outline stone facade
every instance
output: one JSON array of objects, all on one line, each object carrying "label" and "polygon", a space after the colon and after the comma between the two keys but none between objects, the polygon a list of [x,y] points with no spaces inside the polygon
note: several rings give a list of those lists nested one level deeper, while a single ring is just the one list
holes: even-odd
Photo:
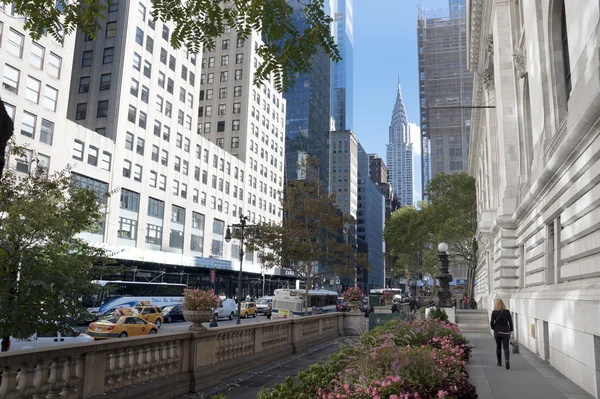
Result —
[{"label": "stone facade", "polygon": [[600,323],[598,319],[600,278],[600,148],[599,121],[600,111],[599,2],[572,0],[469,0],[467,4],[468,67],[474,72],[473,106],[495,105],[495,108],[474,109],[472,113],[469,162],[469,173],[476,178],[478,219],[479,261],[477,272],[476,298],[482,307],[491,310],[495,298],[503,298],[513,313],[516,339],[597,398],[600,394]]}]

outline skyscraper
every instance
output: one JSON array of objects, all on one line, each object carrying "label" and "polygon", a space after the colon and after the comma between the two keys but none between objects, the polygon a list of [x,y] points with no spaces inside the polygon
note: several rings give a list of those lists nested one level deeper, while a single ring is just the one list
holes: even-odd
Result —
[{"label": "skyscraper", "polygon": [[[329,149],[328,144],[331,127],[330,101],[331,95],[331,62],[328,56],[322,51],[313,57],[311,61],[313,70],[309,73],[297,76],[295,84],[283,95],[287,102],[285,149],[285,181],[299,179],[297,165],[309,156],[315,156],[320,164],[320,177],[325,187],[329,187]],[[289,5],[294,8],[293,17],[297,28],[302,32],[306,26],[306,18],[297,1],[288,1]]]},{"label": "skyscraper", "polygon": [[387,146],[387,155],[388,181],[391,183],[393,192],[398,198],[400,206],[413,205],[412,170],[412,145],[410,141],[410,134],[406,111],[403,102],[400,85],[398,82],[397,96],[393,112],[391,123],[389,130],[389,143]]},{"label": "skyscraper", "polygon": [[353,0],[331,0],[331,15],[334,20],[333,25],[332,33],[341,55],[342,60],[332,64],[331,110],[333,118],[335,119],[335,130],[352,130],[353,122]]},{"label": "skyscraper", "polygon": [[420,4],[417,8],[417,21],[420,97],[420,116],[422,156],[422,183],[425,187],[429,180],[439,172],[452,173],[465,171],[467,167],[471,110],[465,107],[471,106],[472,73],[467,70],[465,15],[465,0],[449,0],[449,8],[432,10],[423,9]]}]

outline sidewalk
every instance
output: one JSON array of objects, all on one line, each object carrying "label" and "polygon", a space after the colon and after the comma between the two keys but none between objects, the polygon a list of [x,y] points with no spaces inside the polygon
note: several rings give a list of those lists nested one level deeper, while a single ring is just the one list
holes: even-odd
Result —
[{"label": "sidewalk", "polygon": [[476,386],[479,399],[563,399],[593,399],[592,396],[556,370],[538,356],[521,346],[519,354],[510,354],[510,371],[496,365],[495,342],[490,333],[468,333],[464,334],[473,348],[472,357],[467,364],[470,382]]},{"label": "sidewalk", "polygon": [[177,399],[209,399],[212,395],[223,394],[229,399],[254,399],[263,388],[271,388],[283,382],[287,376],[294,376],[299,372],[307,369],[311,364],[316,363],[320,360],[325,361],[332,354],[339,350],[341,345],[348,345],[352,342],[352,338],[348,337],[340,337],[327,343],[311,348],[306,352],[300,354],[287,357],[271,363],[265,364],[254,369],[234,376],[223,381],[218,385],[201,392],[182,396]]}]

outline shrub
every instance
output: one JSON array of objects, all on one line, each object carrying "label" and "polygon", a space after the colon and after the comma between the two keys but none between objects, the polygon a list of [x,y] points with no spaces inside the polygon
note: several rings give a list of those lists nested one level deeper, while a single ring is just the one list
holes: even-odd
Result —
[{"label": "shrub", "polygon": [[431,308],[431,309],[428,316],[432,319],[438,319],[447,323],[449,319],[447,314],[444,310],[444,309],[437,307],[433,307],[435,308]]}]

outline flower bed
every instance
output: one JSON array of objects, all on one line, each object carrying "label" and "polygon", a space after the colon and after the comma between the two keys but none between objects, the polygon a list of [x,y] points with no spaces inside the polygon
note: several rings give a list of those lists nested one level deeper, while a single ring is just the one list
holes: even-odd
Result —
[{"label": "flower bed", "polygon": [[426,319],[420,319],[412,321],[395,320],[364,334],[359,344],[344,348],[329,359],[327,363],[311,365],[309,369],[300,373],[297,380],[289,378],[271,391],[264,390],[259,394],[258,399],[332,399],[336,398],[379,399],[431,399],[435,398],[458,399],[466,399],[477,398],[475,387],[469,383],[465,365],[470,356],[470,348],[456,326],[438,320]]}]

